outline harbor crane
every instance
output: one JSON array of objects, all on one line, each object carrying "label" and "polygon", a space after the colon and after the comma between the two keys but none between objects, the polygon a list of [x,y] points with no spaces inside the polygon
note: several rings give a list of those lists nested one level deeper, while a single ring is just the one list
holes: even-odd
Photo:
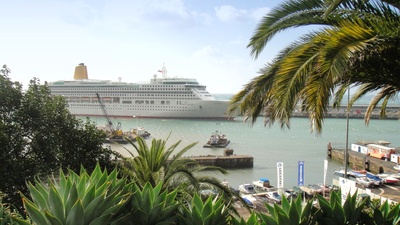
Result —
[{"label": "harbor crane", "polygon": [[124,143],[128,142],[124,139],[124,134],[122,131],[120,122],[118,122],[117,126],[114,126],[114,124],[109,117],[106,110],[104,105],[98,92],[96,95],[100,104],[102,110],[107,120],[108,125],[108,129],[109,127],[111,133],[108,138],[109,140],[107,141],[112,142]]}]

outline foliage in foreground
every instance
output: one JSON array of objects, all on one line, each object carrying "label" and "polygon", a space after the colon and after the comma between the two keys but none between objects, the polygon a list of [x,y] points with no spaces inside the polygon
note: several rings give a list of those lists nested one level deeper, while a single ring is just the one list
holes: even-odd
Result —
[{"label": "foliage in foreground", "polygon": [[281,205],[266,205],[268,214],[253,211],[248,219],[237,217],[230,212],[229,208],[221,198],[211,196],[203,200],[200,195],[195,194],[189,204],[180,201],[177,197],[177,190],[170,191],[162,190],[162,182],[154,187],[149,183],[141,187],[129,181],[125,178],[119,178],[116,168],[110,173],[97,166],[90,175],[82,167],[80,175],[70,170],[66,176],[61,169],[58,178],[49,178],[47,183],[37,180],[36,184],[27,183],[31,193],[32,201],[23,196],[24,204],[27,212],[28,220],[23,219],[18,213],[11,213],[8,207],[0,203],[0,224],[19,224],[23,225],[34,224],[40,225],[87,224],[97,225],[106,224],[150,225],[163,224],[197,224],[201,225],[212,224],[253,225],[279,224],[304,225],[330,224],[334,225],[349,224],[359,225],[398,224],[400,220],[400,204],[390,205],[386,202],[380,205],[374,203],[368,198],[360,200],[357,193],[350,195],[350,193],[342,204],[341,191],[331,193],[329,200],[318,195],[313,199],[305,202],[299,197],[290,201],[284,198]]},{"label": "foliage in foreground", "polygon": [[36,224],[45,225],[80,224],[84,225],[95,224],[124,224],[119,222],[124,220],[126,216],[123,211],[124,207],[129,201],[132,194],[128,190],[130,186],[126,183],[124,179],[118,179],[116,168],[109,175],[105,169],[103,173],[98,165],[90,176],[83,168],[79,176],[70,170],[68,176],[64,175],[63,171],[60,170],[59,177],[50,179],[47,184],[37,179],[36,184],[28,183],[28,187],[32,198],[32,201],[23,195],[24,206],[29,216]]},{"label": "foliage in foreground", "polygon": [[81,166],[91,172],[98,162],[102,167],[110,170],[115,167],[113,162],[114,152],[102,145],[105,137],[103,133],[97,129],[93,123],[88,120],[84,122],[71,115],[66,107],[67,103],[63,97],[52,96],[46,85],[41,85],[38,79],[32,79],[27,89],[23,90],[22,85],[18,82],[12,82],[8,76],[11,71],[4,65],[0,72],[0,153],[1,157],[0,170],[0,191],[5,194],[4,200],[21,209],[22,205],[19,192],[29,195],[25,181],[33,181],[35,176],[45,177],[53,172],[57,173],[59,168],[68,169],[79,172]]},{"label": "foliage in foreground", "polygon": [[277,54],[277,56],[260,69],[259,75],[246,84],[243,89],[233,96],[229,110],[234,113],[238,109],[245,120],[250,120],[254,123],[260,115],[265,116],[265,125],[273,125],[276,121],[283,127],[289,127],[291,118],[294,111],[301,110],[309,116],[311,130],[321,134],[324,119],[328,106],[339,107],[349,87],[358,87],[357,91],[350,101],[349,108],[357,100],[369,92],[374,95],[365,113],[365,122],[368,123],[376,106],[381,105],[380,117],[385,118],[387,104],[398,96],[400,88],[399,76],[400,66],[400,5],[398,0],[286,0],[275,7],[262,18],[248,44],[252,55],[256,59],[278,33],[301,27],[313,29],[299,38],[295,39]]},{"label": "foliage in foreground", "polygon": [[[138,137],[136,143],[129,141],[135,149],[138,155],[134,156],[131,152],[132,158],[126,158],[122,161],[121,166],[122,174],[126,175],[130,180],[140,187],[143,187],[149,183],[154,187],[158,185],[162,181],[162,190],[170,191],[174,190],[178,190],[178,197],[183,201],[190,202],[195,193],[200,193],[204,190],[215,192],[223,199],[226,205],[230,205],[232,198],[240,199],[237,194],[231,190],[231,188],[225,185],[218,179],[213,176],[209,176],[206,172],[219,172],[223,174],[228,173],[225,169],[215,166],[203,166],[191,158],[184,157],[184,154],[193,147],[196,143],[192,143],[178,151],[176,151],[181,141],[176,142],[169,147],[166,146],[166,140],[157,139],[153,139],[149,147],[142,137]],[[233,207],[229,207],[233,210]]]}]

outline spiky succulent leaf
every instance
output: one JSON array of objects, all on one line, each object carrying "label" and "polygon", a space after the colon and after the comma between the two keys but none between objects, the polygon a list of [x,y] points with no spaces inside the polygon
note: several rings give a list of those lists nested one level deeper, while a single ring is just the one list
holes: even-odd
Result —
[{"label": "spiky succulent leaf", "polygon": [[64,221],[65,219],[64,209],[64,205],[62,201],[61,197],[57,191],[54,186],[52,186],[49,191],[49,200],[48,198],[50,208],[49,209],[49,210],[54,217],[60,219],[58,220]]},{"label": "spiky succulent leaf", "polygon": [[50,225],[50,224],[46,218],[46,217],[42,211],[38,208],[30,201],[25,198],[23,198],[23,202],[26,210],[29,214],[30,218],[37,224],[44,225]]},{"label": "spiky succulent leaf", "polygon": [[32,199],[36,204],[37,207],[41,209],[43,209],[48,208],[47,201],[46,202],[47,193],[43,191],[39,191],[30,181],[27,185],[29,191]]},{"label": "spiky succulent leaf", "polygon": [[[130,199],[131,194],[127,192],[130,185],[127,185],[125,179],[118,179],[116,169],[108,176],[107,170],[101,171],[98,164],[90,176],[82,167],[80,176],[70,170],[67,177],[62,171],[59,178],[54,178],[46,185],[40,182],[28,186],[34,193],[35,197],[32,202],[28,200],[23,201],[28,213],[36,224],[46,224],[46,219],[49,224],[58,224],[62,225],[75,224],[89,225],[90,224],[109,224],[118,221],[123,221],[126,225],[126,220],[120,219],[129,217],[123,208]],[[36,206],[37,203],[40,207]]]},{"label": "spiky succulent leaf", "polygon": [[46,210],[45,213],[46,218],[49,220],[49,224],[56,225],[63,225],[63,224],[58,218],[54,216]]},{"label": "spiky succulent leaf", "polygon": [[270,225],[279,225],[277,220],[274,216],[261,213],[259,214],[258,215],[258,216],[263,223]]},{"label": "spiky succulent leaf", "polygon": [[133,184],[130,190],[133,193],[130,202],[130,206],[132,210],[132,217],[136,224],[156,224],[174,222],[176,219],[176,211],[179,205],[176,199],[177,192],[175,191],[169,192],[165,191],[161,192],[163,183],[161,181],[158,185],[153,188],[150,183],[146,183],[142,189],[136,184]]}]

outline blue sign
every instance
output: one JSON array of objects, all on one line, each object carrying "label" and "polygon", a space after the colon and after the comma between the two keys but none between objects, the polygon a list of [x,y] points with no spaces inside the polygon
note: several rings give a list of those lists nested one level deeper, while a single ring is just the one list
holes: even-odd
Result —
[{"label": "blue sign", "polygon": [[304,186],[304,161],[299,161],[298,164],[298,186]]}]

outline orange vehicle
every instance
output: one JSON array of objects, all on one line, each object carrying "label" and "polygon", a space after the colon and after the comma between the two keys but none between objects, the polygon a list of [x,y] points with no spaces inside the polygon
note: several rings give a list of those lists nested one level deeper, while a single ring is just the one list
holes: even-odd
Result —
[{"label": "orange vehicle", "polygon": [[368,144],[367,146],[368,150],[368,154],[372,157],[378,158],[381,159],[385,159],[390,160],[391,154],[395,154],[396,152],[395,148],[381,145],[375,144]]}]

